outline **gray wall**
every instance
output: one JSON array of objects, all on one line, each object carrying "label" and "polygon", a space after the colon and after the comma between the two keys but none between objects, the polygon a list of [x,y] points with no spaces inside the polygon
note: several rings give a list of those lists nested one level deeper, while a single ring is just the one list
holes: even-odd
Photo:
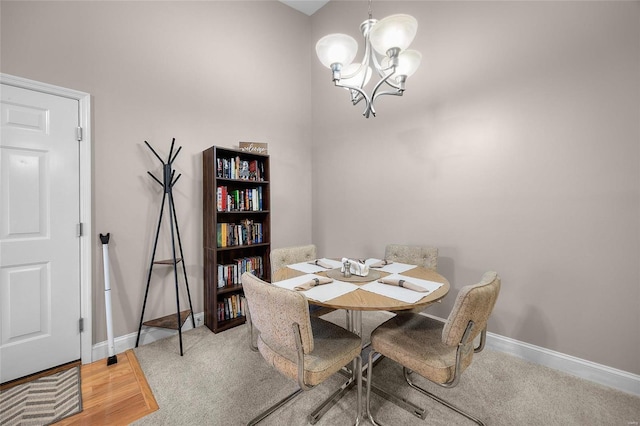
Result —
[{"label": "gray wall", "polygon": [[[638,374],[640,370],[640,7],[638,2],[429,2],[373,2],[374,17],[379,19],[393,13],[409,13],[419,20],[418,35],[412,47],[423,53],[422,67],[408,82],[405,97],[379,97],[377,118],[364,119],[360,106],[352,107],[346,91],[333,88],[328,71],[316,60],[313,64],[313,237],[321,253],[328,255],[382,256],[387,243],[429,244],[440,248],[439,269],[452,283],[452,295],[428,312],[446,317],[461,286],[477,282],[485,270],[494,269],[503,277],[502,291],[489,325],[491,332]],[[358,26],[367,16],[367,8],[358,2],[331,2],[312,17],[312,40],[331,32],[348,32],[359,40]]]},{"label": "gray wall", "polygon": [[[137,332],[162,194],[161,189],[147,174],[147,170],[162,176],[158,161],[143,143],[147,141],[166,159],[173,136],[182,150],[173,166],[182,176],[173,190],[195,312],[203,311],[202,208],[202,151],[213,145],[237,147],[239,141],[268,142],[271,159],[273,245],[278,246],[307,243],[311,240],[310,80],[309,17],[276,2],[1,2],[1,72],[91,93],[92,97],[94,157],[94,269],[93,274],[94,314],[94,343],[106,340],[102,259],[102,248],[96,234],[110,232],[111,285],[115,337]],[[175,312],[175,295],[170,270],[155,266],[145,320]],[[158,250],[157,259],[171,258],[170,247],[165,243]],[[170,242],[170,234],[165,226],[162,241]]]},{"label": "gray wall", "polygon": [[[201,151],[214,144],[233,148],[241,139],[268,142],[272,163],[273,246],[315,242],[323,256],[381,256],[387,242],[431,244],[440,248],[439,270],[451,281],[454,293],[463,285],[475,282],[487,268],[502,274],[503,290],[490,323],[492,332],[640,375],[640,152],[640,15],[638,2],[373,2],[375,18],[401,12],[413,14],[421,23],[414,47],[423,53],[423,65],[408,83],[406,96],[380,98],[377,117],[366,120],[349,104],[346,91],[335,89],[312,51],[316,39],[329,32],[349,32],[359,40],[358,26],[367,16],[366,2],[332,1],[310,18],[276,2],[1,2],[1,72],[92,93],[93,111],[95,232],[110,232],[115,336],[136,332],[161,194],[145,172],[158,171],[157,162],[142,143],[146,139],[165,156],[173,136],[183,148],[175,168],[183,174],[175,193],[195,311],[202,311]],[[94,342],[105,341],[101,246],[95,240],[94,295]],[[155,291],[149,316],[170,314],[175,303],[172,291]],[[445,317],[454,302],[452,296],[429,312]],[[160,270],[153,283],[172,284]]]}]

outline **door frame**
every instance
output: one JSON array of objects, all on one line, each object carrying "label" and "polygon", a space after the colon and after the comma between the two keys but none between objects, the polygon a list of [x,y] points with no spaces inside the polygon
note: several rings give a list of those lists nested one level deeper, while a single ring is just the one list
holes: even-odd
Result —
[{"label": "door frame", "polygon": [[79,219],[82,224],[82,233],[80,237],[80,313],[83,320],[83,330],[81,334],[81,360],[82,364],[92,363],[92,233],[92,139],[90,94],[19,77],[7,74],[0,73],[0,83],[21,88],[77,100],[79,105],[79,125],[82,129],[82,140],[79,145],[79,192]]}]

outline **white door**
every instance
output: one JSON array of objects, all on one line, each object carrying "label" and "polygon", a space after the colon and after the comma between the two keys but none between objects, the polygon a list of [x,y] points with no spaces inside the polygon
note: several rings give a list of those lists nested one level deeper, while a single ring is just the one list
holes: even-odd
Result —
[{"label": "white door", "polygon": [[76,131],[79,119],[79,107],[78,100],[1,84],[0,151],[0,383],[18,378],[81,358],[80,312],[80,241],[77,228],[79,222],[79,144]]}]

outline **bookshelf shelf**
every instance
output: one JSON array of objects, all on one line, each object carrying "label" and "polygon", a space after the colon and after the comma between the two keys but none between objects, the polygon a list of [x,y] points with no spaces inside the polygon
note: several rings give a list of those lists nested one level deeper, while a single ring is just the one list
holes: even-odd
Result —
[{"label": "bookshelf shelf", "polygon": [[270,212],[268,211],[227,211],[223,212],[217,212],[218,215],[222,216],[226,215],[243,214],[256,215],[267,214]]},{"label": "bookshelf shelf", "polygon": [[[260,184],[269,184],[269,180],[259,180],[261,181],[246,179],[224,178],[218,178],[218,183],[223,184],[230,182],[232,182],[235,184],[239,184],[252,185],[257,183]],[[247,154],[248,155],[256,156],[258,154]],[[240,153],[245,156],[246,153],[242,152]],[[262,155],[260,156],[264,157],[266,156]]]},{"label": "bookshelf shelf", "polygon": [[204,303],[205,325],[216,333],[243,324],[245,320],[243,308],[244,296],[239,276],[246,270],[250,270],[263,279],[270,282],[270,211],[269,156],[214,146],[203,151],[203,221],[204,271]]},{"label": "bookshelf shelf", "polygon": [[217,293],[219,295],[229,293],[233,293],[243,289],[241,285],[235,285],[233,286],[226,287],[220,288],[218,288]]},{"label": "bookshelf shelf", "polygon": [[260,243],[258,244],[240,245],[224,247],[218,247],[218,251],[220,252],[229,251],[245,250],[252,247],[263,247],[270,246],[270,244],[268,243]]}]

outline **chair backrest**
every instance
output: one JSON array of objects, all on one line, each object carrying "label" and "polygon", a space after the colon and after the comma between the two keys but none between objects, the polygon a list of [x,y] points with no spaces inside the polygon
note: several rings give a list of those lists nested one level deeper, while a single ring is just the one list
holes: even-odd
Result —
[{"label": "chair backrest", "polygon": [[438,249],[434,247],[422,246],[401,245],[397,244],[388,244],[385,249],[385,259],[391,261],[412,264],[435,270],[437,269]]},{"label": "chair backrest", "polygon": [[273,249],[270,253],[271,274],[272,278],[276,271],[288,265],[301,262],[314,260],[317,259],[317,251],[315,245],[311,244],[312,245],[289,247]]},{"label": "chair backrest", "polygon": [[308,302],[304,295],[291,290],[275,286],[260,279],[249,272],[245,272],[241,277],[242,284],[249,308],[249,312],[253,326],[258,330],[260,339],[272,348],[285,348],[295,353],[297,349],[292,326],[295,322],[299,325],[304,354],[313,352],[314,344],[309,312]]},{"label": "chair backrest", "polygon": [[484,274],[481,280],[478,284],[465,286],[459,292],[453,307],[443,328],[442,335],[442,340],[444,344],[451,346],[459,345],[469,321],[474,321],[474,328],[467,342],[472,342],[474,338],[486,328],[487,322],[496,302],[501,286],[501,280],[497,273],[493,271],[489,271]]}]

